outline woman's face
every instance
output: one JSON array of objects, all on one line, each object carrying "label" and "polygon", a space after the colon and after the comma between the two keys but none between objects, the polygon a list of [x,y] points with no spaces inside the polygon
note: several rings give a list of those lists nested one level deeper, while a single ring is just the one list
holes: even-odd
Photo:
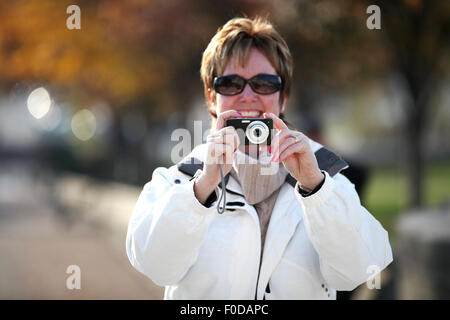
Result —
[{"label": "woman's face", "polygon": [[[283,106],[280,106],[279,99],[280,91],[267,95],[256,94],[247,83],[242,93],[232,96],[227,96],[216,93],[216,102],[211,104],[217,115],[228,110],[235,110],[241,112],[243,117],[260,118],[264,112],[269,112],[278,116],[286,101],[284,98]],[[246,79],[249,79],[258,74],[267,74],[278,75],[267,58],[261,52],[256,49],[252,49],[246,67],[236,66],[232,56],[224,71],[223,76],[230,75],[238,75]]]}]

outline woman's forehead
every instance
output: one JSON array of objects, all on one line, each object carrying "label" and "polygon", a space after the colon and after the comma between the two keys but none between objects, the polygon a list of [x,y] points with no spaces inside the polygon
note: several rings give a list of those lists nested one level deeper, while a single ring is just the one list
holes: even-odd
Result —
[{"label": "woman's forehead", "polygon": [[248,53],[246,57],[238,53],[232,54],[228,60],[227,64],[222,75],[238,74],[245,77],[250,77],[260,73],[271,74],[277,74],[275,69],[272,65],[268,59],[262,52],[255,48],[252,48]]}]

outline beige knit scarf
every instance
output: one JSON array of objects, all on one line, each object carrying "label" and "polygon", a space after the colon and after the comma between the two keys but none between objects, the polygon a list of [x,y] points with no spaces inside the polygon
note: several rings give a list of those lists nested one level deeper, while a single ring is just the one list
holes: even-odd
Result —
[{"label": "beige knit scarf", "polygon": [[261,152],[258,159],[246,154],[238,149],[235,154],[231,172],[231,174],[240,184],[246,199],[247,203],[253,205],[265,200],[277,190],[284,183],[287,173],[282,163],[270,162],[271,155],[266,152]]},{"label": "beige knit scarf", "polygon": [[261,255],[262,255],[266,233],[274,205],[278,196],[281,185],[283,184],[288,173],[282,163],[270,162],[271,155],[266,152],[260,152],[258,160],[238,150],[235,154],[231,172],[230,173],[239,183],[243,191],[247,203],[253,205],[258,213],[261,230],[261,240],[262,246]]}]

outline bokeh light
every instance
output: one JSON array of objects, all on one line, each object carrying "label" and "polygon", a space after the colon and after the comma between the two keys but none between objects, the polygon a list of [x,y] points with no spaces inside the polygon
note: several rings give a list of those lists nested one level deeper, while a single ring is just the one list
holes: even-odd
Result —
[{"label": "bokeh light", "polygon": [[51,104],[51,99],[49,94],[47,90],[43,87],[39,87],[31,92],[27,100],[27,106],[29,111],[31,115],[37,119],[41,119],[43,117],[49,112]]},{"label": "bokeh light", "polygon": [[72,131],[76,138],[82,141],[86,141],[90,139],[94,136],[96,129],[96,119],[94,115],[90,110],[86,109],[82,109],[75,113],[72,119],[71,124]]}]

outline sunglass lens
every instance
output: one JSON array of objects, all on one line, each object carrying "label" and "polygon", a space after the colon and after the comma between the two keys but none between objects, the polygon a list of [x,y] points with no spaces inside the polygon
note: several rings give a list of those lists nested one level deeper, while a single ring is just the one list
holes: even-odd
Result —
[{"label": "sunglass lens", "polygon": [[219,93],[223,95],[234,95],[239,93],[243,90],[244,83],[243,79],[240,78],[236,76],[223,76],[225,77],[220,77],[216,79],[215,84],[215,90]]},{"label": "sunglass lens", "polygon": [[281,83],[278,76],[268,75],[259,75],[255,77],[251,80],[251,85],[254,91],[260,94],[270,94],[274,93],[280,89]]}]

